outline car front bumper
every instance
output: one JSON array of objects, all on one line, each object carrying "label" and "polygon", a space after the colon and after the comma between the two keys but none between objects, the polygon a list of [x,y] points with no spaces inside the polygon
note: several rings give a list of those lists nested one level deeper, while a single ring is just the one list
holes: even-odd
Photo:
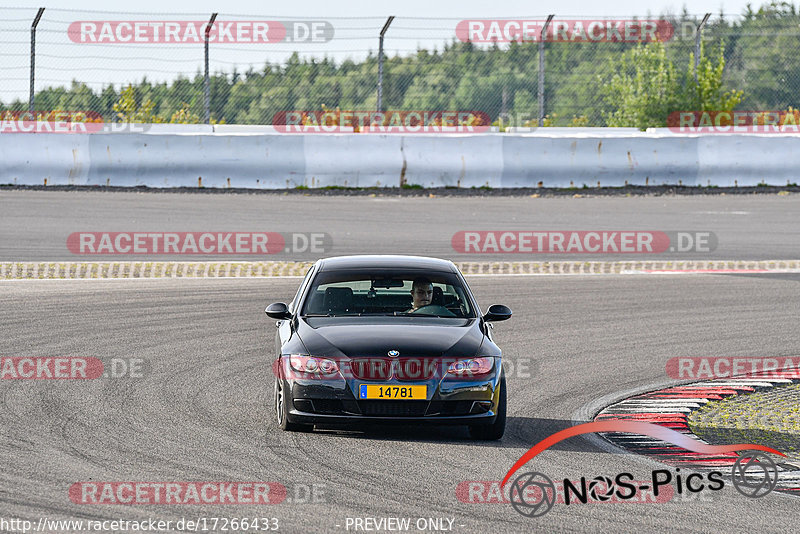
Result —
[{"label": "car front bumper", "polygon": [[[428,387],[428,397],[424,400],[358,400],[354,393],[363,380],[315,380],[287,379],[285,385],[290,393],[288,419],[291,423],[323,425],[395,424],[489,425],[495,422],[499,400],[499,373],[477,380],[434,380],[413,383],[425,383]],[[380,384],[403,385],[413,385],[408,382],[388,381]]]}]

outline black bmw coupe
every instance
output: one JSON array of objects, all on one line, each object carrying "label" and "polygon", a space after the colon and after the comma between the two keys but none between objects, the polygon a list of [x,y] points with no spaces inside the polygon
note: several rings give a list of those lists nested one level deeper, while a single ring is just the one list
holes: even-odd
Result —
[{"label": "black bmw coupe", "polygon": [[510,319],[512,311],[504,305],[492,305],[482,314],[462,274],[451,261],[415,256],[364,256],[333,257],[317,261],[305,276],[291,304],[273,303],[264,311],[276,321],[274,408],[278,425],[282,430],[309,431],[316,425],[337,426],[361,423],[432,423],[440,425],[466,425],[474,439],[495,440],[503,436],[506,418],[506,383],[501,364],[501,351],[492,338],[491,322]]}]

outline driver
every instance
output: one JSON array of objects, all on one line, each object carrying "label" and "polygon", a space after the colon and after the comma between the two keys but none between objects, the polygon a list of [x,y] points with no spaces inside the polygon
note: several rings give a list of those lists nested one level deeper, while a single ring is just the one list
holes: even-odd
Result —
[{"label": "driver", "polygon": [[418,277],[413,280],[411,292],[412,296],[412,308],[407,313],[413,312],[420,308],[431,304],[433,296],[433,286],[430,280],[424,277]]}]

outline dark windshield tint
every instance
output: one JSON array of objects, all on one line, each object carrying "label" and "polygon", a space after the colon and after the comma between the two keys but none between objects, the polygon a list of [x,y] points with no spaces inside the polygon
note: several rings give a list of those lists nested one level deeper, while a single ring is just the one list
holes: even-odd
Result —
[{"label": "dark windshield tint", "polygon": [[[306,316],[412,316],[424,317],[475,318],[475,312],[464,287],[455,273],[414,271],[360,270],[322,272],[317,274],[306,297],[302,312]],[[412,287],[419,293],[416,301],[412,294]]]}]

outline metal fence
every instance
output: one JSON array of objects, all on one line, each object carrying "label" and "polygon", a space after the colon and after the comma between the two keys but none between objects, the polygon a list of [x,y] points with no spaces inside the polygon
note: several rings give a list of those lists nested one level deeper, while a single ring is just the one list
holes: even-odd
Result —
[{"label": "metal fence", "polygon": [[[673,31],[663,43],[667,58],[680,76],[691,76],[700,42],[707,53],[724,43],[724,87],[745,92],[738,109],[781,110],[800,105],[800,71],[795,60],[800,50],[800,15],[787,3],[739,15],[619,16],[572,16],[555,14],[547,30],[542,30],[548,14],[492,22],[461,18],[366,17],[362,18],[299,17],[279,18],[263,14],[161,13],[155,14],[4,7],[0,56],[0,109],[88,111],[99,113],[105,121],[210,122],[237,124],[271,124],[277,113],[296,110],[475,110],[510,125],[606,126],[613,111],[621,105],[608,90],[609,77],[620,70],[620,57],[642,44],[640,39],[615,39],[607,21],[646,21],[662,21],[657,32],[663,32],[665,20]],[[597,20],[611,38],[597,40],[575,34],[575,24],[586,30]]]}]

